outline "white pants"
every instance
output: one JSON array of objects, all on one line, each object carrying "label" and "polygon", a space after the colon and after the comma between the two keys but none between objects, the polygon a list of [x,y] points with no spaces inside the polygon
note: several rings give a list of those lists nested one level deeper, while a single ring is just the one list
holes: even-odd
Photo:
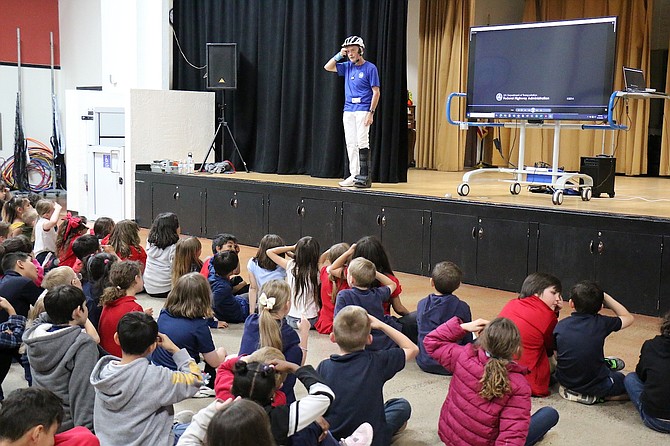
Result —
[{"label": "white pants", "polygon": [[366,126],[365,122],[368,112],[366,111],[345,112],[343,114],[343,124],[345,133],[345,137],[349,162],[349,169],[351,177],[358,175],[360,171],[359,149],[369,148],[369,134],[370,126]]}]

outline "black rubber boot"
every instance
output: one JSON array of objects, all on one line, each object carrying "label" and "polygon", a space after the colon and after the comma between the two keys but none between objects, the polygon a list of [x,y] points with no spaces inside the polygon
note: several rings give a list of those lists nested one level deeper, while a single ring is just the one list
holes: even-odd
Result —
[{"label": "black rubber boot", "polygon": [[359,175],[356,175],[354,181],[354,186],[358,188],[371,188],[371,165],[370,154],[371,152],[369,148],[359,149],[360,171]]}]

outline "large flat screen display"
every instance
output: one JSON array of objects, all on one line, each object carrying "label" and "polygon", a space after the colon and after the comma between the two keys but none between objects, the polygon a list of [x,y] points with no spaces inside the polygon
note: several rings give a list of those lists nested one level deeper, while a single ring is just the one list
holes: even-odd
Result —
[{"label": "large flat screen display", "polygon": [[470,39],[466,114],[467,118],[486,118],[518,120],[557,120],[600,121],[607,120],[607,109],[613,86],[617,23],[616,17],[479,27],[470,28]]}]

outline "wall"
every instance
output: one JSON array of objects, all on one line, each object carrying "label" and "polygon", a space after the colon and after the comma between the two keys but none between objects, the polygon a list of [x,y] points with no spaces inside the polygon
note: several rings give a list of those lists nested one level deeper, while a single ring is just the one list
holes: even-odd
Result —
[{"label": "wall", "polygon": [[[196,92],[165,90],[146,90],[132,89],[130,95],[126,116],[127,142],[130,162],[126,162],[126,218],[135,218],[135,164],[148,164],[155,160],[166,159],[185,160],[188,152],[192,153],[196,163],[202,162],[208,150],[214,134],[215,110],[215,92]],[[213,161],[212,155],[209,161]]]}]

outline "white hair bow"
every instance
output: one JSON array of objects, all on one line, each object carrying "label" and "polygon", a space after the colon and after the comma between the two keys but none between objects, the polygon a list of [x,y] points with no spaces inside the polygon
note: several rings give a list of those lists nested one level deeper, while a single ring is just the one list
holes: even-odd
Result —
[{"label": "white hair bow", "polygon": [[269,297],[264,293],[262,293],[259,298],[258,301],[261,306],[268,309],[268,310],[272,310],[277,300],[273,297]]}]

